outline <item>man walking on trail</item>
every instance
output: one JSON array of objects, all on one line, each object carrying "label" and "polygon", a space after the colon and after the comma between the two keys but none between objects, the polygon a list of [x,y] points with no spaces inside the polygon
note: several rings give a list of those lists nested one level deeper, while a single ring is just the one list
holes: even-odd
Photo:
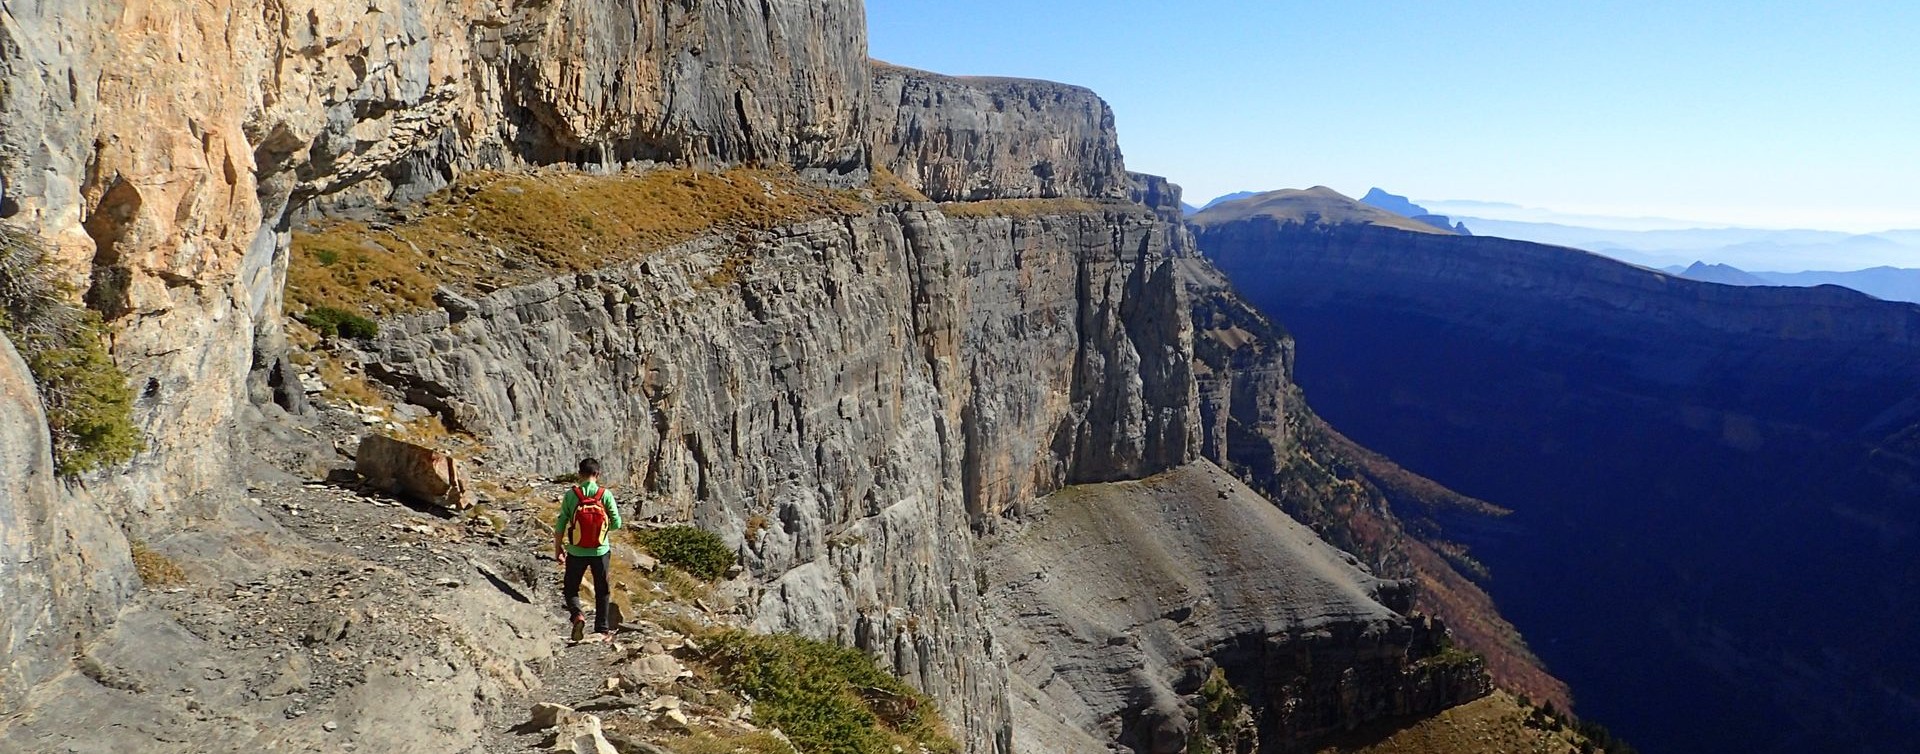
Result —
[{"label": "man walking on trail", "polygon": [[584,572],[592,569],[596,604],[594,632],[602,638],[610,638],[613,627],[609,625],[611,596],[608,575],[611,532],[622,528],[623,524],[619,508],[610,492],[599,484],[600,464],[595,458],[580,460],[576,485],[568,490],[554,528],[556,557],[564,563],[564,595],[571,622],[571,639],[577,643],[584,638],[585,620],[578,594]]}]

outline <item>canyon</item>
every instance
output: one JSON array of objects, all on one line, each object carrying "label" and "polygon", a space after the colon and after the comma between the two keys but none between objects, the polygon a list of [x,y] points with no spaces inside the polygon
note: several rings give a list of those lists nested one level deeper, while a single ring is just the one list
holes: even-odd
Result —
[{"label": "canyon", "polygon": [[1408,232],[1329,212],[1318,222],[1295,212],[1231,211],[1231,203],[1194,217],[1200,247],[1254,304],[1296,334],[1299,382],[1317,410],[1354,439],[1459,492],[1513,510],[1511,516],[1453,527],[1492,574],[1485,586],[1576,694],[1582,709],[1648,750],[1903,751],[1913,748],[1920,721],[1906,636],[1917,619],[1911,603],[1915,541],[1913,428],[1920,418],[1920,309],[1838,288],[1737,287],[1687,280],[1567,248],[1507,240]]}]

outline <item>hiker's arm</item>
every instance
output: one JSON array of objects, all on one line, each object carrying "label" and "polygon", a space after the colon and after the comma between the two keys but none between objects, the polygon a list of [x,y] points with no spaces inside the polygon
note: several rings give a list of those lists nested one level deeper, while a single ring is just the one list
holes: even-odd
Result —
[{"label": "hiker's arm", "polygon": [[555,558],[564,559],[565,555],[564,543],[566,526],[573,514],[575,506],[575,500],[570,490],[563,503],[561,511],[553,526],[553,535]]},{"label": "hiker's arm", "polygon": [[609,512],[610,526],[612,530],[618,530],[623,528],[623,519],[621,509],[611,490],[603,493],[605,495],[606,505]]}]

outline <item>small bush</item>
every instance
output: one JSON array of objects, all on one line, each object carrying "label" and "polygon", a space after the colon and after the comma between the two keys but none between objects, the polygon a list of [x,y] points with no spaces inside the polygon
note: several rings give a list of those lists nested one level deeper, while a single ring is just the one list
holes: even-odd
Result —
[{"label": "small bush", "polygon": [[673,526],[664,528],[641,531],[636,536],[638,543],[649,552],[666,564],[674,566],[702,579],[713,580],[722,577],[735,561],[734,553],[718,535],[692,526]]},{"label": "small bush", "polygon": [[1215,752],[1239,750],[1240,741],[1252,719],[1246,717],[1247,701],[1243,694],[1232,686],[1221,668],[1216,667],[1197,692],[1195,725],[1190,732],[1188,751],[1194,754],[1210,754]]},{"label": "small bush", "polygon": [[127,386],[127,377],[112,360],[106,348],[107,329],[99,314],[75,305],[42,265],[43,253],[35,236],[0,226],[0,331],[15,344],[33,377],[44,406],[56,467],[62,475],[72,475],[127,462],[145,446],[132,417],[133,393]]},{"label": "small bush", "polygon": [[317,332],[328,337],[342,337],[360,340],[370,340],[378,335],[378,325],[373,320],[342,309],[329,306],[314,306],[299,316],[301,321]]},{"label": "small bush", "polygon": [[788,735],[797,749],[814,754],[890,754],[898,749],[907,751],[958,752],[931,700],[893,675],[880,669],[867,655],[857,650],[786,634],[756,634],[730,630],[711,637],[706,657],[727,687],[754,699],[754,722],[763,727],[776,727]]}]

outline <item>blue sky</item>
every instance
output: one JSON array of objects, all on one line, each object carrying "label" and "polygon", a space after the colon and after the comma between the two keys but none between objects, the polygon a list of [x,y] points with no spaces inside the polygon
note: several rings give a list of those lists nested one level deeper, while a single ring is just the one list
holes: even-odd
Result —
[{"label": "blue sky", "polygon": [[1234,190],[1325,185],[1356,195],[1375,185],[1417,198],[1504,201],[1569,213],[1677,217],[1704,223],[1862,231],[1920,227],[1920,2],[1777,3],[1773,2],[1331,2],[1301,3],[867,0],[872,55],[891,62],[943,72],[1045,78],[1090,86],[1113,105],[1130,168],[1170,176],[1198,200]]}]

